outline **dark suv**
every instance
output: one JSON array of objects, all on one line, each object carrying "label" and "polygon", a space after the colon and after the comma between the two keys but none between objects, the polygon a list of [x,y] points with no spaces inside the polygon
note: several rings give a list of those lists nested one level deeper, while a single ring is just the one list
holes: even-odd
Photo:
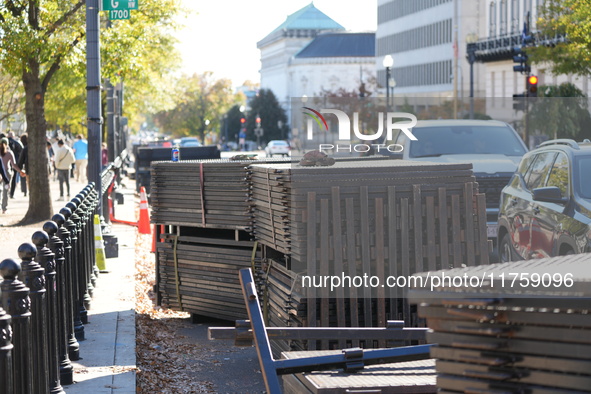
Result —
[{"label": "dark suv", "polygon": [[499,215],[499,230],[498,237],[500,257],[502,261],[509,261],[579,253],[591,252],[591,143],[588,139],[581,143],[566,139],[546,141],[524,156],[510,183],[502,190]]}]

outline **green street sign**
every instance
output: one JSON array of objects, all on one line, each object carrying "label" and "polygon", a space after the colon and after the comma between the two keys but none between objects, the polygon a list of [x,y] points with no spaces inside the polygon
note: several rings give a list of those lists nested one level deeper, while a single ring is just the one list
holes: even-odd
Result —
[{"label": "green street sign", "polygon": [[106,11],[121,10],[127,10],[138,9],[138,0],[102,0],[102,4],[103,6],[102,10]]},{"label": "green street sign", "polygon": [[109,13],[109,19],[112,20],[123,20],[130,19],[131,10],[125,9],[123,10],[110,10]]}]

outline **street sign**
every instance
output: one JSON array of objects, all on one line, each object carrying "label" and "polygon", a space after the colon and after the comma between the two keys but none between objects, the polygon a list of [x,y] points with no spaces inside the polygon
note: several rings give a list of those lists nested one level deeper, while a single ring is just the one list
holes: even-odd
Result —
[{"label": "street sign", "polygon": [[131,14],[130,10],[124,9],[126,10],[110,10],[109,13],[109,19],[112,20],[125,20],[130,19],[130,14]]},{"label": "street sign", "polygon": [[[138,9],[138,0],[102,0],[102,4],[103,6],[102,10],[104,11],[123,10],[127,10]],[[118,18],[121,19],[126,19],[124,18]]]},{"label": "street sign", "polygon": [[263,136],[264,132],[263,128],[259,127],[258,127],[254,129],[254,132],[255,136],[259,137]]}]

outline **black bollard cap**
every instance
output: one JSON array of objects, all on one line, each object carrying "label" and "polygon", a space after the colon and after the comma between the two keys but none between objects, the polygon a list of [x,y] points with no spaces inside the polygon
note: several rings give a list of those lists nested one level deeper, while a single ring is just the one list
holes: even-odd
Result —
[{"label": "black bollard cap", "polygon": [[71,201],[66,204],[66,207],[70,209],[72,213],[77,209],[78,205],[79,204],[76,204],[72,201]]},{"label": "black bollard cap", "polygon": [[59,213],[64,216],[65,220],[68,220],[70,217],[72,213],[71,209],[69,207],[65,207],[61,209],[60,209]]},{"label": "black bollard cap", "polygon": [[32,242],[37,246],[37,250],[42,248],[49,242],[49,238],[48,234],[44,231],[40,230],[41,231],[36,231],[32,236]]},{"label": "black bollard cap", "polygon": [[56,223],[58,227],[60,227],[64,224],[66,220],[64,215],[60,213],[56,213],[58,214],[53,215],[51,219],[52,221]]},{"label": "black bollard cap", "polygon": [[3,260],[0,264],[0,275],[6,280],[12,280],[16,279],[18,275],[21,270],[21,264],[10,258]]},{"label": "black bollard cap", "polygon": [[48,221],[43,224],[43,231],[45,231],[49,236],[50,237],[54,236],[57,232],[59,228],[57,223],[53,221]]},{"label": "black bollard cap", "polygon": [[36,257],[37,251],[37,247],[32,243],[24,243],[19,246],[18,251],[18,255],[21,260],[27,260],[29,261]]}]

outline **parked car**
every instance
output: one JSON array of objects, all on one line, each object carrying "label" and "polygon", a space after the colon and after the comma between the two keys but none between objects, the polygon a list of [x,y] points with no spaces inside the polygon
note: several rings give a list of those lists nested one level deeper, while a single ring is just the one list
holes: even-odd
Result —
[{"label": "parked car", "polygon": [[197,147],[202,146],[202,145],[196,137],[184,137],[180,139],[180,146],[183,147]]},{"label": "parked car", "polygon": [[285,141],[281,140],[272,140],[266,145],[265,150],[267,157],[272,157],[276,154],[280,155],[284,157],[289,155],[290,148],[289,144]]},{"label": "parked car", "polygon": [[[527,147],[513,128],[505,122],[490,120],[427,120],[419,121],[412,131],[417,140],[413,142],[403,131],[393,136],[393,141],[386,141],[385,145],[396,144],[402,145],[403,150],[396,154],[382,148],[378,152],[402,159],[438,162],[443,163],[471,163],[480,191],[486,193],[487,231],[488,238],[493,241],[496,249],[498,225],[498,217],[500,194],[504,186],[508,184],[516,169],[522,157],[527,151]],[[497,256],[492,255],[494,261]]]},{"label": "parked car", "polygon": [[544,142],[536,149],[525,155],[510,183],[502,190],[499,217],[499,251],[502,261],[511,261],[587,252],[591,252],[591,183],[589,177],[591,173],[591,141],[579,143],[572,140],[561,139]]}]

